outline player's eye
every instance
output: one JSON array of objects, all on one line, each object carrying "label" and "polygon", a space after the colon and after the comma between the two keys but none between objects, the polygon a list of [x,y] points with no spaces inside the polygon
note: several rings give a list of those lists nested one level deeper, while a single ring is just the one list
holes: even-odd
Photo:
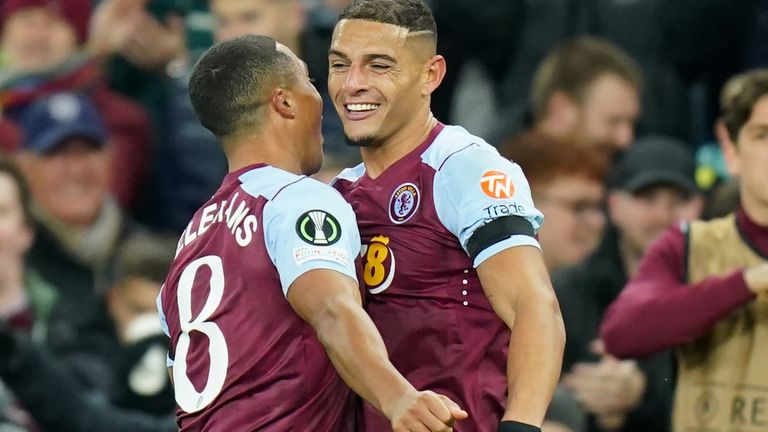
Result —
[{"label": "player's eye", "polygon": [[330,65],[331,70],[336,71],[340,71],[344,70],[349,67],[348,66],[347,64],[340,62],[331,62]]},{"label": "player's eye", "polygon": [[387,70],[390,69],[390,66],[386,64],[374,63],[375,64],[371,64],[370,66],[373,70],[382,72]]}]

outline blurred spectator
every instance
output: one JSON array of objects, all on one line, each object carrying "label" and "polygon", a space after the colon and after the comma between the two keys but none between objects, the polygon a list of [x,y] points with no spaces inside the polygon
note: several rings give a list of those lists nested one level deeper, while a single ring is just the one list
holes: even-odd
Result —
[{"label": "blurred spectator", "polygon": [[[24,265],[24,257],[32,243],[34,235],[33,221],[28,187],[20,171],[8,159],[0,158],[0,321],[15,329],[29,333],[38,343],[43,341],[46,331],[46,322],[56,295],[52,287],[43,281],[38,274]],[[32,420],[14,403],[11,395],[5,389],[0,379],[0,430],[25,431],[33,426]]]},{"label": "blurred spectator", "polygon": [[610,42],[591,38],[579,38],[567,42],[550,53],[539,67],[534,78],[530,96],[533,121],[532,129],[560,138],[569,139],[587,147],[614,151],[627,148],[633,142],[635,125],[640,112],[639,99],[642,83],[641,74],[632,59]]},{"label": "blurred spectator", "polygon": [[[201,126],[191,107],[187,94],[188,73],[198,53],[178,38],[184,32],[175,24],[178,17],[189,11],[178,2],[164,1],[165,7],[159,8],[158,3],[129,0],[104,0],[95,13],[91,39],[91,49],[100,55],[119,54],[137,68],[146,72],[141,79],[126,78],[135,74],[129,73],[119,80],[131,85],[123,89],[142,99],[155,115],[161,128],[158,132],[159,140],[154,150],[151,187],[140,220],[159,230],[181,231],[197,208],[210,197],[228,170],[225,159],[213,135]],[[356,150],[347,148],[340,122],[326,92],[327,52],[336,14],[308,14],[301,0],[210,0],[216,41],[248,33],[268,35],[290,47],[305,60],[320,92],[324,94],[323,130],[326,151],[347,160],[349,154],[358,155]],[[164,64],[151,67],[126,52],[130,45],[138,45],[163,52],[145,55],[164,59]],[[154,31],[141,36],[135,29],[145,28],[146,22]],[[172,40],[177,47],[165,49],[160,46],[168,40]]]},{"label": "blurred spectator", "polygon": [[[78,51],[87,36],[91,6],[89,0],[5,0],[0,7],[0,23],[2,27],[2,45],[7,59],[0,74],[0,97],[1,109],[13,119],[14,113],[35,100],[59,91],[75,91],[87,93],[104,119],[114,148],[112,167],[114,181],[111,186],[121,205],[130,209],[147,174],[151,147],[149,120],[139,107],[108,89],[99,67]],[[7,150],[15,150],[8,147],[8,137],[4,133],[0,137],[0,146]]]},{"label": "blurred spectator", "polygon": [[17,125],[2,115],[0,110],[0,153],[4,156],[10,156],[12,152],[21,147],[22,140],[21,133]]},{"label": "blurred spectator", "polygon": [[158,319],[156,301],[174,256],[177,242],[175,238],[161,238],[147,234],[138,233],[126,238],[116,258],[114,282],[107,292],[107,305],[122,347],[120,358],[115,365],[117,384],[113,400],[116,405],[158,415],[172,414],[175,405],[172,386],[166,368],[167,338],[163,333]]},{"label": "blurred spectator", "polygon": [[2,43],[6,62],[3,67],[5,74],[28,74],[43,73],[63,64],[74,54],[87,37],[90,12],[89,0],[54,1],[50,0],[4,0],[0,8],[0,21],[2,25]]},{"label": "blurred spectator", "polygon": [[696,221],[676,227],[666,233],[645,255],[637,274],[607,312],[600,333],[609,351],[620,357],[644,355],[676,347],[677,365],[673,430],[677,432],[699,429],[704,425],[710,430],[761,430],[765,428],[765,390],[768,386],[764,355],[768,350],[768,304],[765,300],[768,292],[768,105],[768,70],[760,69],[734,77],[726,83],[721,96],[721,120],[717,129],[724,129],[722,146],[730,172],[740,178],[741,205],[737,211],[725,217],[707,222]]},{"label": "blurred spectator", "polygon": [[[546,218],[539,232],[539,240],[546,265],[550,273],[580,263],[592,253],[598,245],[603,233],[605,222],[604,201],[607,160],[596,157],[587,149],[565,140],[560,140],[538,132],[531,132],[514,137],[511,141],[502,144],[500,153],[520,165],[529,181],[534,201]],[[545,423],[542,428],[544,432],[584,432],[585,415],[567,389],[559,387],[548,410]]]},{"label": "blurred spectator", "polygon": [[521,166],[530,184],[534,201],[546,218],[539,232],[539,238],[545,262],[550,272],[580,263],[596,249],[602,236],[605,223],[604,203],[606,163],[586,149],[567,141],[556,139],[541,133],[532,132],[520,136],[502,146],[500,152]]},{"label": "blurred spectator", "polygon": [[51,314],[48,330],[48,344],[55,354],[66,358],[76,374],[85,384],[95,388],[110,387],[109,373],[105,364],[112,354],[115,343],[101,293],[109,282],[115,254],[121,241],[134,227],[126,218],[109,192],[110,172],[110,151],[105,130],[94,107],[84,95],[70,93],[60,93],[31,103],[17,117],[25,135],[24,147],[17,159],[29,181],[34,203],[33,209],[38,226],[35,241],[27,257],[28,263],[56,287],[59,300]]},{"label": "blurred spectator", "polygon": [[288,47],[307,63],[310,76],[315,80],[314,84],[323,97],[323,132],[325,139],[325,151],[330,153],[357,154],[357,150],[347,148],[340,121],[327,92],[328,50],[336,17],[330,22],[323,22],[315,15],[307,11],[301,0],[210,0],[211,11],[215,20],[215,38],[217,42],[248,34],[257,34],[269,36]]},{"label": "blurred spectator", "polygon": [[517,42],[509,56],[510,67],[499,87],[499,105],[495,111],[496,121],[493,133],[488,135],[492,142],[499,142],[509,135],[519,133],[531,125],[529,97],[533,79],[538,66],[549,53],[565,41],[582,34],[581,27],[581,5],[585,2],[570,0],[522,0],[523,8],[520,18],[521,22]]},{"label": "blurred spectator", "polygon": [[[56,359],[22,335],[12,333],[4,323],[0,320],[0,376],[35,419],[41,428],[30,430],[81,432],[106,431],[115,432],[169,432],[178,431],[172,416],[157,417],[134,411],[124,410],[94,399],[80,390],[80,386]],[[17,432],[14,428],[8,432]]]},{"label": "blurred spectator", "polygon": [[176,232],[182,230],[192,213],[211,196],[227,170],[226,162],[212,135],[201,126],[190,105],[186,90],[189,66],[196,52],[192,47],[187,47],[183,16],[194,9],[188,3],[171,0],[154,1],[142,0],[102,0],[94,12],[88,50],[97,57],[110,58],[117,56],[110,64],[112,83],[117,89],[141,102],[155,121],[157,139],[153,148],[150,181],[143,201],[137,209],[136,216],[141,222],[158,230]]},{"label": "blurred spectator", "polygon": [[[155,301],[175,250],[175,240],[158,238],[145,234],[137,234],[129,237],[121,248],[115,267],[115,281],[107,295],[111,315],[120,339],[120,348],[111,353],[110,371],[115,375],[114,386],[108,394],[101,395],[97,404],[95,394],[83,390],[61,366],[59,359],[46,353],[42,341],[18,335],[14,337],[0,330],[0,338],[12,339],[14,347],[0,352],[0,377],[8,380],[9,385],[43,430],[93,431],[98,430],[148,432],[175,430],[172,416],[174,405],[173,392],[166,368],[166,340],[157,317]],[[21,329],[12,319],[7,322],[14,328]],[[133,413],[125,408],[139,410]]]},{"label": "blurred spectator", "polygon": [[628,278],[635,274],[638,260],[649,244],[674,222],[696,218],[701,208],[702,199],[694,182],[694,157],[684,143],[665,137],[650,137],[638,141],[621,157],[612,171],[609,185],[608,210],[611,224],[598,250],[582,264],[553,274],[553,281],[566,325],[567,339],[563,367],[563,383],[571,389],[586,411],[591,414],[589,431],[668,431],[671,400],[671,363],[667,353],[647,359],[619,361],[605,353],[602,342],[598,338],[598,326],[605,310],[622,289]]}]

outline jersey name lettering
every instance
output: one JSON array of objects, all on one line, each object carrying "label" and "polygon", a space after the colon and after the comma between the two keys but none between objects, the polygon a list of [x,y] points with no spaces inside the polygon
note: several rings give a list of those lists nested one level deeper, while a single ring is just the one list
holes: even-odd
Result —
[{"label": "jersey name lettering", "polygon": [[193,219],[187,227],[180,239],[177,247],[176,256],[180,253],[182,249],[190,244],[198,237],[204,235],[213,224],[225,222],[240,247],[245,247],[250,244],[258,227],[258,220],[256,216],[250,213],[250,208],[246,206],[245,200],[239,199],[239,192],[236,192],[230,201],[214,202],[203,209],[202,215],[196,227],[193,225],[197,222]]}]

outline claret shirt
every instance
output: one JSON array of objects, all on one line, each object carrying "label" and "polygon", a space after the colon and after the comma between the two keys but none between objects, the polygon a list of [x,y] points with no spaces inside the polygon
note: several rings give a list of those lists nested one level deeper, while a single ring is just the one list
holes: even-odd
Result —
[{"label": "claret shirt", "polygon": [[330,269],[355,279],[355,260],[359,253],[360,241],[352,209],[335,190],[314,180],[265,165],[256,165],[228,174],[213,197],[197,212],[180,238],[176,257],[158,299],[158,307],[165,330],[172,342],[167,365],[172,366],[177,406],[177,421],[181,431],[351,431],[355,417],[351,392],[337,374],[313,329],[298,316],[285,298],[295,278],[313,269]]},{"label": "claret shirt", "polygon": [[[363,165],[343,171],[332,184],[354,208],[362,240],[362,273],[359,278],[366,291],[366,309],[381,333],[393,364],[418,390],[431,390],[449,396],[470,413],[470,419],[458,423],[454,429],[459,432],[495,432],[506,403],[506,361],[511,332],[493,310],[482,288],[475,269],[491,256],[507,248],[525,246],[540,247],[534,235],[542,221],[542,214],[534,207],[529,186],[519,166],[500,156],[493,147],[459,127],[438,124],[424,143],[391,166],[375,179],[368,176]],[[488,223],[503,217],[510,217],[528,227],[478,251],[470,258],[468,247],[475,232]],[[369,405],[365,405],[365,432],[390,431],[389,421]]]}]

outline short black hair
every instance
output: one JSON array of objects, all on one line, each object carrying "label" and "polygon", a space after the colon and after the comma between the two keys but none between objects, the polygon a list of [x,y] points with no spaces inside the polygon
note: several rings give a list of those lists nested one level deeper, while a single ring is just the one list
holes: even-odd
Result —
[{"label": "short black hair", "polygon": [[720,100],[721,106],[721,118],[726,127],[732,141],[736,143],[740,131],[750,118],[755,105],[762,97],[768,95],[768,68],[755,69],[735,76],[728,80],[724,86],[722,91]]},{"label": "short black hair", "polygon": [[430,32],[435,40],[437,39],[437,29],[434,17],[428,5],[422,0],[353,0],[338,16],[339,21],[346,19],[357,19],[395,25],[406,29],[412,32]]},{"label": "short black hair", "polygon": [[285,53],[278,51],[275,40],[266,36],[247,35],[229,40],[216,45],[206,51],[194,66],[190,79],[188,91],[193,108],[201,123],[220,139],[244,128],[258,126],[260,118],[260,109],[265,102],[269,92],[276,86],[289,84],[295,75],[295,62]]},{"label": "short black hair", "polygon": [[32,201],[30,189],[25,177],[16,164],[11,160],[3,156],[0,156],[0,174],[4,174],[8,175],[16,186],[18,194],[18,198],[21,208],[25,224],[29,227],[34,227],[35,223],[32,211]]}]

